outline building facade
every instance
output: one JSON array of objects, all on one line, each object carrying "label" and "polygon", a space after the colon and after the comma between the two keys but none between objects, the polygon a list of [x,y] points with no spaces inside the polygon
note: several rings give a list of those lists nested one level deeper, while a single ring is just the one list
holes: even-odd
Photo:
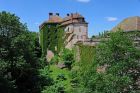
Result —
[{"label": "building facade", "polygon": [[[63,30],[64,32],[63,36],[59,38],[63,38],[64,42],[62,43],[64,43],[64,47],[70,49],[72,49],[75,44],[80,41],[81,42],[83,42],[87,40],[88,38],[88,24],[85,20],[85,18],[81,15],[77,13],[75,13],[67,14],[67,16],[63,18],[59,16],[59,13],[53,14],[54,13],[49,13],[49,19],[41,24],[39,28],[40,30],[40,43],[42,47],[43,51],[47,51],[47,49],[52,50],[58,49],[58,48],[57,44],[60,43],[60,42],[57,37],[59,37],[57,33],[61,32],[60,31],[59,29]],[[49,40],[53,40],[49,42],[48,42]]]},{"label": "building facade", "polygon": [[88,23],[86,22],[84,17],[77,13],[73,14],[67,14],[67,17],[64,18],[62,24],[61,22],[61,26],[65,27],[64,28],[65,34],[65,47],[69,49],[73,49],[72,48],[76,43],[80,41],[83,42],[88,38]]},{"label": "building facade", "polygon": [[43,22],[39,27],[40,31],[40,39],[39,41],[42,48],[42,51],[44,55],[46,54],[48,50],[51,50],[53,52],[57,52],[57,48],[60,47],[58,43],[58,41],[60,44],[61,40],[60,43],[59,41],[59,37],[61,37],[61,35],[63,32],[60,28],[59,26],[62,21],[62,19],[59,15],[59,13],[53,14],[54,13],[49,13],[49,18],[48,20]]}]

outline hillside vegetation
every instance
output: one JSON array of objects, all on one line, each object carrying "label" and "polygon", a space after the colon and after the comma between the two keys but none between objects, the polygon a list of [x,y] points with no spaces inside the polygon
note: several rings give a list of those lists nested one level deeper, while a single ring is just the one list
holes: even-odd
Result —
[{"label": "hillside vegetation", "polygon": [[[2,11],[4,12],[0,12],[0,93],[140,93],[140,61],[139,63],[140,57],[140,51],[138,47],[136,48],[133,42],[132,38],[132,34],[127,34],[122,31],[117,31],[109,34],[109,39],[101,41],[99,45],[93,47],[91,46],[85,46],[81,44],[77,45],[79,52],[75,48],[71,50],[66,49],[59,44],[57,46],[60,48],[55,53],[54,58],[48,63],[41,46],[39,43],[38,33],[32,32],[28,30],[27,25],[20,22],[20,18],[15,15],[8,12]],[[77,52],[80,54],[80,60],[76,60],[75,56]],[[54,49],[55,46],[52,45],[48,47]],[[99,38],[103,38],[107,35],[103,35]],[[61,44],[63,39],[60,39]],[[59,38],[57,42],[59,43]]]}]

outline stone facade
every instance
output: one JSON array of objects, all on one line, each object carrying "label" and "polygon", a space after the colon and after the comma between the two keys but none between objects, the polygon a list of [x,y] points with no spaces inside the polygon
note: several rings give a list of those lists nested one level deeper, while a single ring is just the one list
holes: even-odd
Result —
[{"label": "stone facade", "polygon": [[62,19],[59,15],[59,13],[53,14],[54,13],[49,13],[49,18],[48,20],[43,22],[40,26],[40,32],[42,28],[46,27],[46,24],[53,25],[53,24],[57,24],[61,27],[64,28],[65,34],[65,43],[64,41],[65,45],[65,48],[72,49],[75,44],[80,41],[83,42],[85,42],[88,38],[88,24],[85,20],[85,18],[81,15],[77,13],[75,13],[67,14],[67,16],[63,18]]},{"label": "stone facade", "polygon": [[65,28],[66,36],[65,47],[70,49],[79,41],[83,42],[86,41],[87,37],[88,39],[87,30],[87,24],[82,24],[78,23],[80,24],[77,23],[75,24],[71,24],[65,27],[67,28]]},{"label": "stone facade", "polygon": [[[46,56],[48,61],[50,61],[54,55],[53,53],[54,51],[53,47],[57,48],[55,45],[56,45],[55,42],[49,43],[47,43],[47,40],[52,40],[52,38],[50,38],[53,34],[51,33],[55,33],[60,30],[56,29],[58,28],[62,28],[65,32],[64,37],[61,38],[65,38],[64,44],[65,46],[65,48],[72,49],[77,42],[83,42],[87,41],[88,37],[88,24],[85,20],[85,18],[81,15],[77,13],[66,14],[68,15],[64,18],[60,17],[59,14],[60,13],[52,14],[54,13],[49,13],[49,19],[46,21],[45,21],[39,26],[40,30],[40,38],[39,38],[43,53],[45,51],[47,51],[43,54],[47,54]],[[53,41],[56,41],[58,44],[59,42],[57,42],[57,38],[55,39],[53,38]],[[55,29],[53,32],[52,28],[54,29],[55,27]],[[52,44],[53,46],[52,48],[51,46]],[[50,36],[48,36],[49,34]]]},{"label": "stone facade", "polygon": [[65,27],[64,31],[65,29],[65,40],[66,38],[65,43],[65,47],[69,49],[73,49],[71,48],[79,41],[84,42],[88,37],[88,23],[86,22],[84,17],[77,13],[73,14],[67,14],[67,18],[66,16],[61,24],[61,25]]}]

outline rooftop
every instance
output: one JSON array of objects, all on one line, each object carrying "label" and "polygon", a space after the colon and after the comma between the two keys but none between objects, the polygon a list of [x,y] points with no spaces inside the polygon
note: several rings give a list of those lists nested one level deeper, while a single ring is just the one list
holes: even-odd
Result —
[{"label": "rooftop", "polygon": [[54,13],[49,13],[49,19],[48,20],[43,22],[40,26],[40,28],[44,26],[44,24],[53,23],[61,23],[61,26],[68,25],[74,23],[86,23],[84,17],[78,13],[74,13],[68,14],[67,15],[65,18],[61,18],[59,15],[59,13],[53,14]]},{"label": "rooftop", "polygon": [[67,17],[64,18],[63,21],[67,21],[75,18],[85,18],[83,16],[78,13],[70,13],[72,14],[67,14]]},{"label": "rooftop", "polygon": [[59,23],[63,21],[63,20],[60,16],[56,15],[52,15],[54,16],[51,16],[47,22],[48,23]]},{"label": "rooftop", "polygon": [[136,17],[130,17],[125,19],[121,22],[115,27],[111,30],[114,31],[118,30],[118,28],[119,28],[125,31],[132,31],[136,30],[140,31],[140,17],[138,16],[134,16]]},{"label": "rooftop", "polygon": [[64,20],[59,16],[59,13],[57,13],[54,15],[53,13],[49,13],[49,19],[43,22],[40,26],[41,28],[44,24],[51,23],[60,23]]},{"label": "rooftop", "polygon": [[81,15],[78,13],[70,13],[72,14],[67,14],[67,17],[64,18],[61,25],[68,25],[74,23],[86,23],[85,20],[85,18]]}]

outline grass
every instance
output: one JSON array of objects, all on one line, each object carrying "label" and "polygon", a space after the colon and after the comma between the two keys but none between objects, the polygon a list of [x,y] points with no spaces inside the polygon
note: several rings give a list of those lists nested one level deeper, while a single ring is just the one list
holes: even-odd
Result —
[{"label": "grass", "polygon": [[70,79],[71,81],[70,76],[70,70],[66,69],[67,68],[61,69],[56,66],[58,65],[51,65],[50,67],[50,71],[51,71],[50,75],[56,82],[57,80],[57,76],[61,74],[63,74],[65,76],[66,80],[60,81],[58,82],[64,85],[63,86],[65,87],[65,89],[67,92],[68,93],[68,91],[70,91],[72,87],[71,86]]}]

